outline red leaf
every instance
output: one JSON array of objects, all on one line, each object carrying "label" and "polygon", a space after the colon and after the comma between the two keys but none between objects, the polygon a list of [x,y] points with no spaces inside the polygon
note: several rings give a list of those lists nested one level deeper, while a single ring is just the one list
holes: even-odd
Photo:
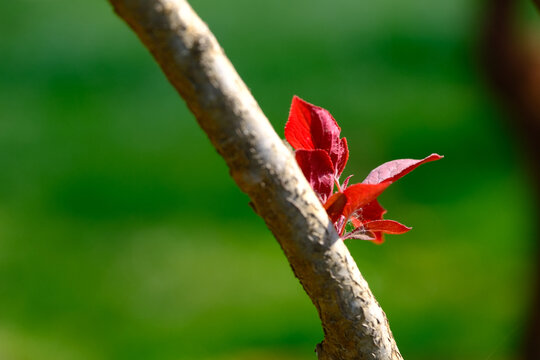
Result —
[{"label": "red leaf", "polygon": [[344,168],[348,158],[348,149],[346,140],[338,138],[341,130],[336,121],[328,111],[320,107],[308,103],[294,95],[292,102],[288,121],[285,127],[285,136],[290,145],[297,150],[302,149],[310,150],[319,149],[326,151],[330,158],[334,167],[337,176],[339,176]]},{"label": "red leaf", "polygon": [[383,215],[388,211],[382,207],[378,201],[379,200],[374,200],[364,206],[356,211],[356,214],[352,216],[351,220],[354,226],[357,227],[362,226],[363,223],[376,220],[382,220]]},{"label": "red leaf", "polygon": [[333,223],[339,220],[347,203],[347,197],[342,193],[337,192],[330,197],[324,206],[326,210],[328,215]]},{"label": "red leaf", "polygon": [[384,243],[384,234],[381,232],[373,232],[374,237],[373,243],[380,245],[380,244]]},{"label": "red leaf", "polygon": [[387,210],[382,207],[378,201],[379,200],[375,200],[362,207],[362,211],[359,215],[363,222],[371,221],[376,220],[382,220],[383,216],[387,211]]},{"label": "red leaf", "polygon": [[402,234],[407,232],[411,230],[411,228],[392,220],[376,220],[370,222],[364,223],[362,227],[363,231],[369,233],[373,234],[374,238],[372,241],[376,244],[382,244],[384,241],[384,233],[393,234]]},{"label": "red leaf", "polygon": [[367,240],[372,241],[376,240],[376,236],[374,233],[367,231],[364,229],[355,229],[355,230],[346,234],[342,237],[342,240],[352,239]]},{"label": "red leaf", "polygon": [[289,118],[285,126],[285,136],[290,145],[295,149],[315,149],[312,139],[311,130],[311,121],[312,123],[311,114],[308,104],[296,96],[294,96],[292,102],[289,115]]},{"label": "red leaf", "polygon": [[365,230],[376,232],[381,232],[391,234],[402,234],[407,232],[411,230],[412,228],[406,226],[396,221],[390,220],[376,220],[370,222],[364,223]]},{"label": "red leaf", "polygon": [[393,182],[397,180],[410,172],[420,165],[424,163],[441,159],[443,157],[437,154],[433,154],[421,160],[407,159],[403,159],[387,162],[374,169],[370,173],[362,183],[365,184],[378,184],[387,181]]},{"label": "red leaf", "polygon": [[349,157],[349,153],[347,141],[345,137],[343,138],[342,138],[338,146],[334,149],[335,159],[336,177],[339,178],[339,177],[342,173],[344,169]]},{"label": "red leaf", "polygon": [[[343,239],[352,239],[371,240],[375,243],[380,244],[384,242],[384,233],[393,234],[402,234],[407,232],[411,230],[411,228],[392,220],[376,220],[361,224],[355,229],[349,233],[344,235]],[[354,219],[352,223],[355,223]]]},{"label": "red leaf", "polygon": [[332,193],[334,185],[334,168],[328,154],[322,150],[307,150],[299,149],[295,154],[297,162],[311,186],[319,196],[322,203],[325,203]]},{"label": "red leaf", "polygon": [[317,148],[325,150],[331,155],[333,148],[339,146],[341,142],[339,136],[341,130],[336,121],[326,109],[304,102],[303,103],[308,107],[311,118],[311,134],[313,143]]},{"label": "red leaf", "polygon": [[349,175],[344,181],[341,186],[341,189],[344,190],[347,188],[349,182],[353,175]]},{"label": "red leaf", "polygon": [[368,204],[376,199],[391,183],[389,182],[384,182],[380,184],[355,184],[350,186],[345,189],[344,193],[347,197],[348,201],[344,211],[345,218],[347,219],[357,210]]}]

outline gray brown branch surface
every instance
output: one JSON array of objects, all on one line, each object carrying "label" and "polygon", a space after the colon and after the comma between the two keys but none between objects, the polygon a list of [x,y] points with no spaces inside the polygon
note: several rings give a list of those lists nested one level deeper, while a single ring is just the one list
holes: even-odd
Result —
[{"label": "gray brown branch surface", "polygon": [[185,0],[109,0],[117,14],[129,25],[152,54],[171,83],[183,98],[216,149],[224,158],[236,183],[251,199],[253,208],[264,220],[280,244],[295,274],[318,310],[325,336],[323,342],[317,345],[318,358],[326,360],[402,359],[391,332],[385,314],[377,302],[345,245],[340,239],[321,204],[305,179],[293,156],[276,133],[206,25],[196,14]]}]

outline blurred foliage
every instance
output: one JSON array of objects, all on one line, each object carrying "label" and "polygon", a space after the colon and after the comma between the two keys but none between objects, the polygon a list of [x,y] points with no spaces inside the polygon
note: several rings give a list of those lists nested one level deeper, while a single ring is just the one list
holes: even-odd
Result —
[{"label": "blurred foliage", "polygon": [[[215,360],[314,359],[313,348],[323,335],[314,308],[298,283],[274,239],[227,174],[228,170],[146,50],[105,1],[25,0],[0,3],[0,272],[0,359],[78,359],[198,359]],[[518,142],[503,122],[504,115],[491,99],[476,63],[476,45],[481,3],[462,0],[448,2],[421,0],[368,2],[364,1],[280,0],[257,2],[245,0],[192,0],[193,7],[209,25],[280,135],[293,93],[332,112],[349,141],[351,153],[348,169],[359,182],[376,165],[397,158],[420,158],[434,151],[446,156],[445,160],[424,166],[391,187],[381,198],[389,217],[416,228],[406,235],[388,237],[383,247],[353,240],[347,243],[388,317],[399,346],[406,359],[512,359],[519,346],[529,293],[534,214]]]}]

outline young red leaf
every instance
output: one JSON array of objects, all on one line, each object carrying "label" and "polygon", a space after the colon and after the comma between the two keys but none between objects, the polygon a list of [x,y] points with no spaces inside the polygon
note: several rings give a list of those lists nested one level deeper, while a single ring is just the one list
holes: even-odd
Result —
[{"label": "young red leaf", "polygon": [[[349,233],[344,235],[343,239],[352,239],[371,240],[379,244],[384,242],[384,234],[402,234],[407,232],[411,230],[411,228],[392,220],[377,220],[361,224],[355,229]],[[353,225],[355,222],[353,219]],[[358,220],[355,221],[358,223]]]},{"label": "young red leaf", "polygon": [[384,233],[393,234],[402,234],[411,230],[411,228],[392,220],[377,220],[359,224],[358,220],[353,218],[353,224],[359,227],[350,233],[345,235],[345,238],[362,239],[364,238],[360,237],[350,236],[350,234],[369,234],[373,237],[370,240],[377,244],[382,244],[384,241]]},{"label": "young red leaf", "polygon": [[356,211],[355,215],[351,216],[351,221],[355,227],[363,226],[361,224],[371,221],[378,220],[382,220],[383,215],[388,211],[382,207],[378,201],[379,200],[374,200],[364,206]]},{"label": "young red leaf", "polygon": [[352,239],[366,240],[370,241],[374,241],[377,239],[375,234],[364,229],[360,228],[358,228],[353,231],[346,234],[342,237],[343,240]]},{"label": "young red leaf", "polygon": [[349,175],[343,182],[341,186],[341,189],[344,190],[347,188],[349,182],[353,175]]},{"label": "young red leaf", "polygon": [[343,171],[348,160],[349,154],[348,145],[345,137],[340,140],[339,145],[334,148],[331,156],[334,156],[333,160],[336,170],[336,176],[339,178]]},{"label": "young red leaf", "polygon": [[307,150],[299,149],[295,154],[297,162],[311,186],[319,196],[322,203],[324,203],[332,193],[334,185],[334,168],[328,154],[322,150]]},{"label": "young red leaf", "polygon": [[302,100],[304,105],[308,107],[311,118],[311,134],[313,143],[317,148],[325,150],[331,155],[333,148],[337,147],[341,142],[339,136],[341,130],[336,121],[326,109],[307,103]]},{"label": "young red leaf", "polygon": [[374,238],[372,241],[374,243],[379,245],[383,243],[384,243],[384,234],[381,232],[373,232]]},{"label": "young red leaf", "polygon": [[315,149],[312,138],[311,129],[312,118],[308,103],[302,100],[298,96],[293,96],[292,104],[290,109],[289,118],[285,126],[285,138],[294,149]]},{"label": "young red leaf", "polygon": [[345,207],[347,203],[347,197],[342,193],[338,192],[333,194],[324,205],[328,215],[333,223],[337,222],[342,215]]},{"label": "young red leaf", "polygon": [[362,183],[367,184],[378,184],[387,181],[393,182],[397,180],[410,172],[420,165],[424,163],[441,159],[443,157],[435,153],[421,160],[409,159],[403,159],[386,162],[373,170],[370,173]]},{"label": "young red leaf", "polygon": [[344,191],[344,193],[347,197],[347,204],[345,207],[343,214],[347,220],[353,213],[369,203],[375,200],[392,182],[384,182],[380,184],[355,184],[348,187]]},{"label": "young red leaf", "polygon": [[365,223],[364,222],[364,227],[366,230],[375,232],[377,231],[390,234],[402,234],[407,232],[411,230],[412,228],[406,226],[396,221],[390,220],[377,220]]},{"label": "young red leaf", "polygon": [[337,176],[339,177],[344,168],[348,158],[348,149],[346,140],[338,138],[341,130],[336,121],[328,111],[322,108],[306,102],[294,95],[292,102],[288,121],[285,127],[285,136],[290,145],[297,150],[302,149],[310,150],[319,149],[326,151],[330,158],[334,167]]}]

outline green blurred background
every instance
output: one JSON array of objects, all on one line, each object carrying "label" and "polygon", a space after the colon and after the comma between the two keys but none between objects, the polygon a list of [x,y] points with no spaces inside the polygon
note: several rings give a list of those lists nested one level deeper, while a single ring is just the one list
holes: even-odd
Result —
[{"label": "green blurred background", "polygon": [[[225,165],[143,46],[105,1],[24,0],[0,2],[0,360],[148,359],[243,360],[264,359],[315,359],[314,346],[323,338],[316,311],[292,273],[278,245],[229,176]],[[399,347],[406,359],[513,359],[519,348],[530,297],[534,217],[528,177],[517,142],[505,126],[503,114],[484,84],[475,54],[482,3],[473,1],[388,0],[370,1],[275,0],[258,2],[245,0],[192,0],[192,6],[209,25],[281,136],[293,93],[330,110],[350,142],[350,160],[345,172],[359,181],[377,165],[396,158],[420,158],[437,151],[446,159],[421,167],[386,191],[380,201],[389,210],[387,217],[415,227],[409,234],[388,237],[384,246],[349,240],[348,246],[388,316]],[[524,13],[532,14],[532,7],[524,6]]]}]

